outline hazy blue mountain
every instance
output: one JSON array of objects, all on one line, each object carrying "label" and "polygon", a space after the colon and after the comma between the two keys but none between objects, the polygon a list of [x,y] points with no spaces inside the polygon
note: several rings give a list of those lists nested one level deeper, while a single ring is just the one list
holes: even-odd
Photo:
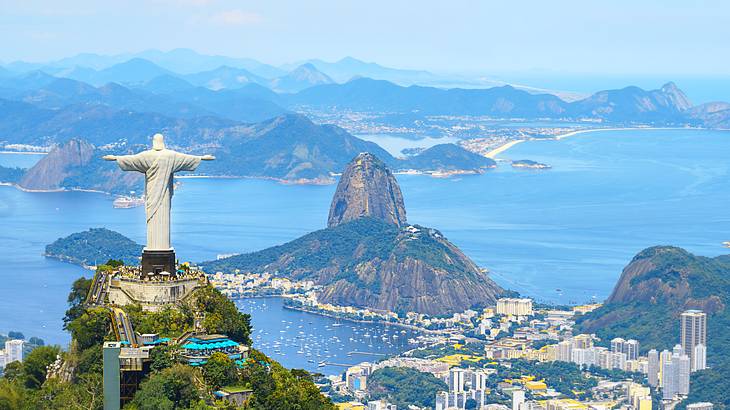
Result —
[{"label": "hazy blue mountain", "polygon": [[291,114],[245,127],[239,127],[236,133],[225,133],[216,154],[218,160],[211,163],[207,170],[215,174],[271,177],[286,180],[313,179],[330,180],[332,172],[341,172],[349,161],[360,152],[371,152],[388,161],[394,161],[393,157],[375,143],[364,141],[333,125],[318,125],[301,115]]},{"label": "hazy blue mountain", "polygon": [[[257,122],[283,114],[287,111],[272,101],[278,99],[276,94],[260,86],[243,88],[229,92],[216,92],[200,87],[195,87],[181,79],[167,75],[159,76],[132,89],[115,83],[109,83],[97,88],[82,82],[66,78],[57,78],[35,72],[22,78],[20,85],[25,88],[21,90],[1,87],[0,81],[0,98],[12,99],[31,103],[43,108],[62,108],[69,105],[102,105],[111,109],[156,113],[174,117],[189,118],[208,116],[217,116],[227,119],[246,122]],[[6,84],[15,84],[12,80]],[[26,78],[33,75],[33,79]]]},{"label": "hazy blue mountain", "polygon": [[202,86],[214,90],[238,88],[250,84],[267,84],[268,80],[256,75],[245,69],[226,66],[222,66],[213,70],[205,71],[187,75],[184,78],[191,83],[198,86]]},{"label": "hazy blue mountain", "polygon": [[722,102],[711,102],[694,107],[689,110],[689,115],[695,119],[702,122],[705,126],[717,128],[723,128],[725,129],[730,128],[730,103]]},{"label": "hazy blue mountain", "polygon": [[101,55],[93,53],[81,53],[74,56],[64,58],[49,63],[48,66],[63,67],[80,67],[89,68],[95,70],[101,70],[109,67],[113,65],[118,64],[133,58],[133,56],[129,54],[105,55]]},{"label": "hazy blue mountain", "polygon": [[570,110],[573,116],[582,116],[594,118],[603,118],[607,120],[620,122],[629,121],[673,121],[685,118],[685,113],[692,105],[686,96],[675,84],[670,82],[664,85],[661,89],[647,91],[635,86],[626,87],[622,89],[601,91],[596,93],[585,99],[574,102],[570,106]]},{"label": "hazy blue mountain", "polygon": [[36,70],[21,74],[12,74],[12,76],[0,78],[0,87],[13,90],[28,90],[42,87],[56,80],[56,78],[42,71]]},{"label": "hazy blue mountain", "polygon": [[369,63],[350,57],[346,57],[336,62],[326,62],[318,59],[308,60],[307,62],[326,74],[337,82],[345,82],[349,81],[355,77],[367,77],[375,79],[387,80],[392,82],[399,83],[413,84],[424,81],[431,81],[435,80],[437,76],[427,71],[421,70],[412,70],[391,68],[382,66],[376,63]]},{"label": "hazy blue mountain", "polygon": [[289,112],[276,103],[279,98],[277,94],[266,88],[255,84],[250,84],[236,89],[214,91],[203,87],[197,87],[170,93],[169,97],[179,102],[186,102],[203,108],[223,118],[246,122],[257,122]]},{"label": "hazy blue mountain", "polygon": [[164,68],[171,71],[182,74],[191,74],[199,72],[213,70],[222,66],[226,66],[245,69],[257,76],[265,78],[272,78],[286,74],[285,71],[275,67],[250,58],[241,58],[213,55],[207,55],[201,54],[189,49],[179,48],[165,52],[157,50],[148,50],[133,55],[136,57],[147,59]]},{"label": "hazy blue mountain", "polygon": [[143,90],[157,94],[169,94],[189,90],[196,87],[184,79],[170,75],[161,75],[143,83],[135,86],[134,88]]},{"label": "hazy blue mountain", "polygon": [[89,83],[93,85],[102,85],[110,82],[114,82],[124,84],[137,84],[146,82],[163,75],[177,75],[147,60],[139,58],[134,58],[129,60],[98,71],[82,70],[71,71],[68,77],[81,81]]},{"label": "hazy blue mountain", "polygon": [[330,77],[316,69],[312,64],[303,64],[286,75],[271,80],[269,84],[271,89],[278,92],[297,92],[317,85],[328,84],[333,84],[334,82]]},{"label": "hazy blue mountain", "polygon": [[496,163],[493,159],[484,157],[466,150],[458,145],[452,144],[439,144],[422,151],[418,155],[405,159],[405,163],[402,167],[424,170],[444,171],[465,170],[481,170],[496,167]]},{"label": "hazy blue mountain", "polygon": [[85,138],[93,144],[98,145],[119,141],[126,141],[130,144],[149,144],[149,136],[162,131],[169,139],[170,144],[190,147],[218,140],[224,129],[239,123],[215,117],[178,118],[155,113],[143,113],[126,110],[116,110],[104,105],[71,105],[58,109],[47,109],[23,102],[0,99],[0,133],[7,142],[46,145],[53,143],[62,143],[72,138]]},{"label": "hazy blue mountain", "polygon": [[496,87],[484,89],[446,89],[418,86],[403,87],[387,81],[359,78],[343,84],[330,84],[312,87],[286,98],[291,106],[303,105],[324,108],[335,107],[360,111],[388,112],[392,114],[445,115],[476,115],[500,118],[536,118],[569,119],[592,118],[617,123],[647,123],[670,124],[697,123],[696,119],[691,115],[691,104],[684,93],[672,82],[657,90],[644,90],[637,87],[628,87],[618,90],[601,91],[581,100],[569,103],[551,94],[534,94],[509,86]]},{"label": "hazy blue mountain", "polygon": [[551,94],[532,94],[508,86],[485,89],[442,89],[431,87],[413,86],[403,87],[387,81],[359,78],[343,84],[332,84],[313,87],[296,94],[289,99],[294,104],[302,104],[321,107],[338,107],[342,109],[349,109],[361,111],[396,112],[418,112],[425,115],[437,114],[446,115],[490,115],[500,117],[561,117],[566,110],[568,104]]},{"label": "hazy blue mountain", "polygon": [[97,190],[107,192],[126,193],[132,190],[139,191],[143,186],[142,174],[123,172],[117,166],[112,167],[101,158],[105,153],[99,151],[93,145],[86,141],[74,138],[54,149],[40,160],[31,168],[26,171],[18,183],[23,189],[45,191],[49,190],[74,189]]}]

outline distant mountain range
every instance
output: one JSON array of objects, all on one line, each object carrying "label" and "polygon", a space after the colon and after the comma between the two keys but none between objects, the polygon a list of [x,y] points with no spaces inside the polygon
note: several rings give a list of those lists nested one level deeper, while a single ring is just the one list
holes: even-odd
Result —
[{"label": "distant mountain range", "polygon": [[[383,158],[391,166],[399,170],[415,170],[427,172],[480,172],[494,166],[494,161],[469,152],[453,144],[435,146],[407,159],[394,158],[375,143],[362,140],[335,126],[314,124],[304,116],[291,114],[253,124],[245,124],[222,121],[211,117],[183,121],[152,114],[135,114],[124,117],[123,113],[108,112],[97,105],[93,111],[74,112],[43,110],[25,103],[11,102],[6,108],[0,103],[0,112],[16,112],[18,122],[8,124],[9,129],[24,129],[26,133],[36,132],[54,136],[56,142],[71,138],[53,150],[19,178],[16,170],[5,169],[0,175],[21,187],[30,190],[85,189],[116,193],[125,193],[131,190],[140,191],[142,179],[135,173],[123,173],[110,163],[101,160],[102,156],[109,153],[121,154],[149,149],[148,137],[126,139],[123,143],[113,143],[125,135],[148,135],[156,129],[170,136],[171,146],[194,147],[197,152],[213,152],[217,158],[200,170],[206,175],[269,178],[289,183],[330,183],[334,181],[333,175],[342,172],[349,160],[361,152],[371,152]],[[74,122],[59,120],[57,115],[76,117]],[[26,119],[39,118],[44,115],[45,119],[32,128],[33,122]],[[87,135],[95,139],[75,139],[72,135]],[[113,124],[124,124],[127,128],[115,129]],[[67,126],[54,129],[59,123]],[[102,133],[108,126],[112,130]]]},{"label": "distant mountain range", "polygon": [[342,84],[334,84],[312,87],[291,96],[287,100],[290,107],[300,104],[311,107],[344,109],[356,111],[402,113],[418,112],[422,115],[456,115],[487,116],[495,118],[552,119],[598,119],[609,122],[625,123],[670,124],[697,123],[699,118],[691,112],[692,105],[682,91],[672,83],[668,83],[658,90],[645,91],[637,87],[629,87],[619,90],[602,91],[582,100],[567,102],[551,94],[534,94],[509,86],[481,89],[445,89],[417,86],[403,87],[386,81],[361,78]]},{"label": "distant mountain range", "polygon": [[[661,125],[695,125],[722,128],[730,123],[730,109],[726,103],[715,103],[694,107],[683,92],[673,83],[668,83],[659,89],[647,91],[636,87],[602,91],[581,100],[567,102],[551,94],[534,94],[509,86],[480,89],[446,89],[418,86],[403,87],[387,81],[359,77],[340,85],[312,64],[303,65],[286,75],[269,80],[244,70],[227,67],[185,76],[177,75],[138,58],[97,72],[105,85],[95,87],[83,81],[55,77],[41,71],[34,71],[21,75],[0,78],[0,98],[28,102],[43,108],[60,108],[74,104],[101,104],[114,109],[156,113],[183,118],[213,116],[245,122],[261,121],[301,107],[395,114],[477,116],[510,119],[599,120],[607,123]],[[115,78],[125,85],[106,81]]]}]

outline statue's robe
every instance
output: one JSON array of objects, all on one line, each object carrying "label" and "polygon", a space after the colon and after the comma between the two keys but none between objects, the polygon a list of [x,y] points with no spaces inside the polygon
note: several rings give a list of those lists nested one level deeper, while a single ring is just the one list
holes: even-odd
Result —
[{"label": "statue's robe", "polygon": [[171,200],[173,193],[173,176],[176,171],[194,171],[200,163],[201,157],[181,153],[166,149],[162,150],[149,150],[133,155],[117,156],[117,162],[120,168],[125,171],[137,171],[145,174],[145,202],[147,225],[147,250],[172,250],[170,239],[170,218]]}]

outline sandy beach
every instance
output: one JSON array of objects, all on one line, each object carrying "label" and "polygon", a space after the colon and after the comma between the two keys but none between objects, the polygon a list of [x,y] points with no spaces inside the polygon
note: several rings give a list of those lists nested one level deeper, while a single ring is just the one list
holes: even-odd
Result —
[{"label": "sandy beach", "polygon": [[513,140],[502,145],[490,151],[485,155],[486,157],[494,159],[496,156],[512,147],[526,140]]},{"label": "sandy beach", "polygon": [[[589,133],[605,131],[618,131],[641,130],[682,130],[688,128],[676,127],[626,127],[622,128],[600,128],[588,129],[573,131],[550,138],[545,140],[561,140],[570,137]],[[493,159],[498,155],[506,151],[519,143],[528,140],[514,140],[504,144],[493,150],[488,152],[485,156]]]}]

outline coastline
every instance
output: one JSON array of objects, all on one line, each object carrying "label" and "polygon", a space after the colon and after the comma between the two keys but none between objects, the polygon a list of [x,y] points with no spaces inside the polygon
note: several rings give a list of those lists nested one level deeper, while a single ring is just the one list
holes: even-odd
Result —
[{"label": "coastline", "polygon": [[1,152],[0,150],[0,154],[13,154],[32,155],[46,155],[49,153],[47,152],[24,151],[12,151],[2,150]]},{"label": "coastline", "polygon": [[0,182],[0,186],[7,186],[12,187],[21,191],[31,193],[48,193],[71,192],[81,192],[103,194],[108,195],[112,195],[111,193],[103,191],[87,189],[68,189],[64,188],[54,189],[44,189],[46,190],[38,189],[31,189],[25,188],[15,183],[4,182]]},{"label": "coastline", "polygon": [[[539,140],[553,140],[558,141],[567,138],[583,134],[606,131],[620,131],[643,130],[700,130],[705,128],[672,127],[671,127],[615,127],[611,128],[595,128],[572,131],[550,138],[543,138]],[[519,143],[530,140],[521,139],[510,141],[488,152],[485,156],[489,158],[495,159],[496,156],[505,152]]]},{"label": "coastline", "polygon": [[416,331],[431,334],[439,334],[439,331],[422,328],[417,326],[394,322],[381,321],[363,320],[354,319],[326,313],[293,306],[285,305],[282,306],[287,309],[295,310],[303,312],[336,319],[343,320],[355,323],[374,324],[389,326],[395,326],[405,328]]},{"label": "coastline", "polygon": [[486,154],[485,153],[485,157],[493,159],[498,155],[506,151],[516,145],[525,141],[527,141],[523,139],[519,139],[521,140],[516,140],[510,141],[490,151]]}]

